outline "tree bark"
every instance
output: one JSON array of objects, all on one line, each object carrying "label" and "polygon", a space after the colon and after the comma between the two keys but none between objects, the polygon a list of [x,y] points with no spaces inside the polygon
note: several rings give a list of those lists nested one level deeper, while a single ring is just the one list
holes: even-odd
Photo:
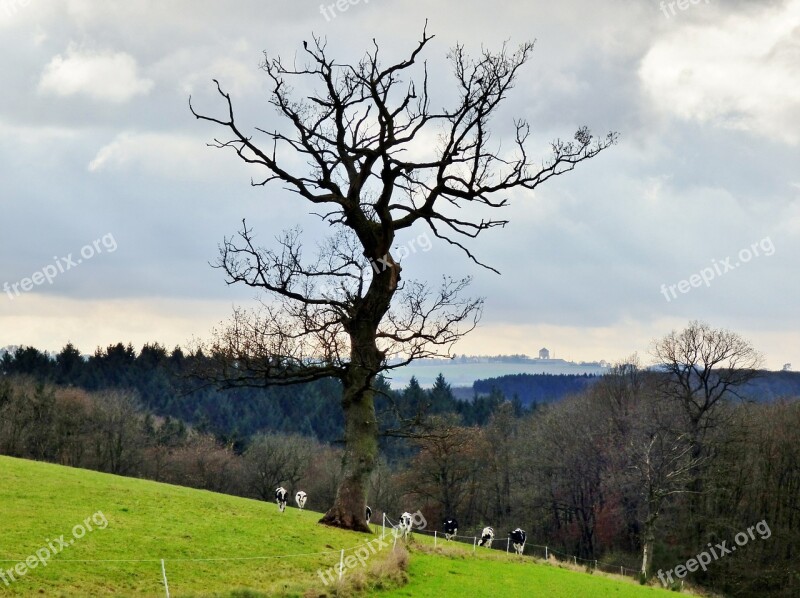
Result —
[{"label": "tree bark", "polygon": [[320,523],[346,529],[371,533],[366,517],[367,492],[370,476],[377,462],[379,450],[378,441],[378,427],[374,404],[373,380],[379,368],[382,357],[376,346],[373,332],[371,338],[366,344],[354,343],[354,358],[345,377],[342,403],[345,419],[345,449],[343,459],[343,478],[338,488],[334,504],[321,519]]},{"label": "tree bark", "polygon": [[652,560],[652,555],[655,538],[655,534],[653,528],[655,523],[647,522],[646,521],[643,535],[642,550],[642,557],[641,574],[646,580],[649,576],[649,571]]}]

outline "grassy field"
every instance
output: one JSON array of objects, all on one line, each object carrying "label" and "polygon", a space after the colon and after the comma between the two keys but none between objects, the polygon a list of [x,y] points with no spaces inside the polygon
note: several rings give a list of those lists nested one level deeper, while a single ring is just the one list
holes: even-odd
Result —
[{"label": "grassy field", "polygon": [[[407,585],[400,587],[393,579],[406,578],[395,562],[404,560],[405,552],[381,548],[375,538],[316,525],[320,514],[291,508],[281,515],[275,505],[224,495],[0,456],[0,513],[4,519],[0,540],[0,568],[9,584],[0,579],[0,595],[88,596],[105,595],[138,596],[165,596],[160,559],[164,559],[171,597],[198,596],[312,596],[337,595],[335,583],[325,587],[318,573],[337,565],[342,547],[348,557],[371,540],[375,553],[370,555],[364,568],[357,564],[344,577],[351,582],[357,579],[370,595],[401,596],[499,595],[592,596],[649,597],[662,591],[610,579],[512,559],[503,553],[477,554],[455,548],[432,550],[430,539],[419,536],[411,550]],[[13,569],[45,547],[55,553],[44,567],[40,564],[21,575]],[[338,591],[339,596],[349,594],[352,583]]]},{"label": "grassy field", "polygon": [[388,598],[411,597],[418,598],[460,595],[471,598],[503,596],[545,596],[549,598],[600,597],[638,598],[676,595],[661,589],[640,586],[627,580],[620,581],[607,577],[576,572],[554,566],[534,564],[526,559],[519,562],[508,562],[515,559],[501,559],[462,557],[453,556],[444,558],[440,555],[415,553],[411,560],[409,570],[410,581],[406,586],[380,594]]}]

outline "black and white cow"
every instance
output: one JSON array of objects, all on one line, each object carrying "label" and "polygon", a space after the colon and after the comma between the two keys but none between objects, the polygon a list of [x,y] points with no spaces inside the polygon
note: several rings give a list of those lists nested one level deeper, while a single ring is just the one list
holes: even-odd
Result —
[{"label": "black and white cow", "polygon": [[487,527],[482,529],[481,537],[478,542],[478,546],[484,546],[491,549],[491,545],[494,538],[494,531],[492,527]]},{"label": "black and white cow", "polygon": [[297,505],[300,510],[304,509],[306,502],[307,498],[307,494],[303,491],[298,491],[295,496],[295,500]]},{"label": "black and white cow", "polygon": [[447,540],[450,540],[457,535],[458,527],[458,523],[456,519],[452,517],[449,517],[444,520],[443,525],[443,529]]},{"label": "black and white cow", "polygon": [[399,532],[399,536],[406,540],[411,535],[413,523],[413,517],[409,512],[405,512],[400,516],[400,521],[397,527]]},{"label": "black and white cow", "polygon": [[372,514],[372,510],[367,504],[365,514],[367,522],[368,522],[371,520]]},{"label": "black and white cow", "polygon": [[282,487],[278,487],[275,492],[275,498],[279,508],[280,512],[284,512],[287,503],[288,497],[288,492]]},{"label": "black and white cow", "polygon": [[520,528],[516,528],[516,529],[509,533],[513,548],[515,549],[516,553],[520,555],[523,554],[525,544],[526,540],[526,532]]}]

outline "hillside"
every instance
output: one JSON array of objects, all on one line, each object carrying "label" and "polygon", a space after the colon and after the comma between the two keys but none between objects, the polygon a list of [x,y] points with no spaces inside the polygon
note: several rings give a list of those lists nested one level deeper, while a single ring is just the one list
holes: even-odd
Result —
[{"label": "hillside", "polygon": [[483,380],[476,380],[473,384],[473,392],[477,395],[487,395],[495,389],[500,391],[505,397],[517,397],[522,405],[527,406],[534,404],[544,404],[560,400],[568,396],[577,394],[584,391],[592,384],[599,380],[599,375],[577,374],[514,374]]},{"label": "hillside", "polygon": [[607,373],[608,369],[597,364],[580,364],[557,360],[480,361],[463,361],[458,360],[422,360],[400,368],[391,372],[391,386],[396,389],[405,387],[409,383],[411,376],[415,377],[424,388],[432,387],[437,375],[441,373],[453,387],[472,387],[476,381],[520,374],[530,374],[569,375],[573,376],[592,375],[596,376]]},{"label": "hillside", "polygon": [[[371,538],[315,524],[320,514],[291,508],[281,515],[272,504],[135,479],[0,456],[0,511],[4,516],[4,529],[0,539],[0,563],[7,579],[18,564],[48,547],[58,551],[46,564],[29,570],[20,578],[0,583],[5,595],[85,596],[90,595],[165,596],[160,559],[164,559],[171,596],[313,596],[336,595],[322,584],[319,570],[327,571],[338,562],[342,547],[349,556]],[[472,554],[459,548],[432,549],[430,539],[418,535],[410,554],[409,584],[399,589],[391,581],[378,582],[386,591],[369,590],[370,595],[403,596],[456,595],[468,590],[471,596],[494,596],[502,590],[504,595],[591,596],[667,596],[666,592],[633,584],[537,564],[531,560],[517,561],[499,552]],[[392,550],[379,548],[363,570],[376,567],[395,578],[404,576],[390,565]],[[358,565],[344,578],[364,576]]]}]

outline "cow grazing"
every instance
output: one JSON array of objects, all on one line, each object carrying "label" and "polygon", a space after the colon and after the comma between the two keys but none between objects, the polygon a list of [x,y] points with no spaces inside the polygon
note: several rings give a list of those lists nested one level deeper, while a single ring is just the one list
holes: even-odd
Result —
[{"label": "cow grazing", "polygon": [[509,533],[512,545],[518,555],[522,555],[523,553],[526,540],[526,532],[520,528],[516,528],[516,529]]},{"label": "cow grazing", "polygon": [[307,494],[303,491],[299,491],[296,493],[295,500],[297,505],[300,510],[304,509],[306,502],[307,498]]},{"label": "cow grazing", "polygon": [[372,510],[367,504],[365,514],[367,522],[368,522],[371,520],[372,514]]},{"label": "cow grazing", "polygon": [[287,503],[288,497],[288,492],[282,487],[278,487],[275,492],[275,498],[279,508],[280,512],[284,512]]},{"label": "cow grazing", "polygon": [[481,537],[478,542],[478,546],[484,546],[491,549],[491,545],[494,538],[494,531],[492,527],[487,527],[482,529]]},{"label": "cow grazing", "polygon": [[398,525],[399,534],[403,539],[407,539],[411,535],[413,522],[413,517],[409,512],[405,512],[400,516],[400,521]]},{"label": "cow grazing", "polygon": [[458,523],[456,519],[452,517],[449,517],[444,520],[443,525],[443,529],[447,540],[450,540],[457,535],[458,527]]}]

